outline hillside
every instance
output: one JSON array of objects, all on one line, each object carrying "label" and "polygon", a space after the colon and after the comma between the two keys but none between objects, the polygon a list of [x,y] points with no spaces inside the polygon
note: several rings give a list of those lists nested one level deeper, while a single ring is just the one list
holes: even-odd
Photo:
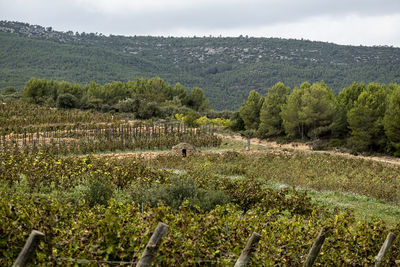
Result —
[{"label": "hillside", "polygon": [[343,46],[330,43],[273,38],[223,37],[196,37],[188,38],[135,36],[131,37],[120,36],[53,31],[51,27],[45,27],[16,22],[0,21],[0,88],[11,85],[21,89],[30,77],[64,80],[72,82],[85,83],[93,80],[99,83],[104,83],[117,80],[125,81],[140,77],[150,78],[157,75],[172,84],[179,82],[189,89],[195,86],[201,87],[215,109],[234,109],[240,106],[250,90],[254,89],[265,95],[267,89],[280,80],[292,88],[305,81],[314,82],[322,80],[336,92],[349,85],[353,81],[361,82],[400,83],[400,48],[386,47]]}]

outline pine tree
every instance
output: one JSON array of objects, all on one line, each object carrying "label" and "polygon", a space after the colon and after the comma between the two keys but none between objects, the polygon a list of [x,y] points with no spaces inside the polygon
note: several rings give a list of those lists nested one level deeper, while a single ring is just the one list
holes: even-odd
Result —
[{"label": "pine tree", "polygon": [[400,157],[400,85],[395,85],[395,87],[389,98],[388,107],[385,114],[383,124],[384,122],[384,129],[387,137],[391,144],[395,149],[395,155]]},{"label": "pine tree", "polygon": [[245,129],[242,133],[247,139],[247,145],[246,150],[250,150],[250,138],[255,136],[260,123],[260,111],[263,104],[264,98],[257,92],[253,90],[249,94],[247,101],[244,102],[240,108],[239,114],[243,121]]},{"label": "pine tree", "polygon": [[348,112],[348,119],[349,127],[351,130],[351,140],[356,150],[364,151],[366,150],[381,151],[385,149],[386,145],[386,138],[383,125],[383,120],[386,109],[386,105],[387,91],[385,85],[382,85],[374,83],[370,83],[367,89],[360,94],[352,109]]},{"label": "pine tree", "polygon": [[287,98],[290,92],[290,88],[286,86],[281,82],[277,82],[272,88],[269,88],[262,107],[260,113],[260,118],[259,135],[262,137],[269,137],[276,136],[280,135],[284,133],[284,129],[282,124],[281,111],[282,105],[286,104]]}]

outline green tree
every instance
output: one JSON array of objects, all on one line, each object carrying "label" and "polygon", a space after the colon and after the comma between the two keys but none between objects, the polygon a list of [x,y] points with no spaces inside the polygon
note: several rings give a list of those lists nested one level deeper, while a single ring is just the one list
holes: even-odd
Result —
[{"label": "green tree", "polygon": [[187,92],[185,88],[179,83],[176,83],[175,87],[170,87],[172,86],[167,87],[165,91],[165,96],[167,100],[172,100],[175,98],[179,99],[179,101],[183,101],[185,98],[187,94]]},{"label": "green tree", "polygon": [[383,119],[386,111],[387,93],[386,87],[382,84],[370,83],[367,89],[360,94],[352,109],[348,112],[348,119],[349,127],[351,130],[351,139],[354,149],[366,151],[366,150],[381,151],[385,149],[386,145],[386,138],[383,125]]},{"label": "green tree", "polygon": [[301,104],[302,104],[299,116],[301,122],[304,126],[304,131],[308,138],[315,138],[326,135],[331,133],[331,128],[336,118],[337,110],[337,105],[335,96],[333,90],[327,87],[325,83],[321,82],[322,83],[315,83],[310,87],[306,88],[302,96],[301,100]]},{"label": "green tree", "polygon": [[[83,94],[83,91],[80,85],[76,83],[72,84],[68,82],[64,81],[58,82],[52,81],[50,81],[50,86],[52,86],[54,87],[54,91],[52,92],[55,92],[57,96],[57,97],[54,94],[53,97],[57,98],[58,96],[62,94],[69,94],[73,95],[77,98],[79,99],[82,98]],[[51,85],[52,82],[53,82],[53,85]]]},{"label": "green tree", "polygon": [[104,103],[106,103],[110,105],[113,105],[117,103],[121,100],[129,97],[130,96],[130,92],[123,86],[122,82],[117,81],[119,82],[114,82],[105,84],[102,89],[103,93],[103,99]]},{"label": "green tree", "polygon": [[260,112],[260,116],[259,135],[262,137],[267,137],[276,136],[280,135],[284,133],[284,129],[282,123],[282,119],[280,114],[282,105],[286,104],[287,98],[290,92],[290,88],[286,86],[281,82],[277,82],[272,88],[269,88]]},{"label": "green tree", "polygon": [[389,98],[387,110],[386,110],[383,123],[384,123],[384,129],[387,137],[391,144],[395,149],[395,156],[400,156],[400,85],[391,85],[394,87],[392,92]]},{"label": "green tree", "polygon": [[183,120],[185,124],[191,127],[196,127],[199,125],[196,122],[197,119],[200,118],[200,114],[197,112],[193,110],[190,110],[186,116],[184,116]]},{"label": "green tree", "polygon": [[281,114],[286,134],[291,138],[298,137],[305,138],[303,137],[315,138],[330,134],[334,123],[337,118],[337,103],[333,91],[325,85],[325,82],[311,84],[307,83],[303,83],[300,88],[296,88],[288,98],[287,104],[283,105]]},{"label": "green tree", "polygon": [[304,82],[298,89],[297,86],[287,98],[287,103],[282,106],[280,115],[281,115],[283,127],[284,127],[286,135],[290,138],[294,138],[299,137],[304,138],[304,125],[300,120],[300,116],[299,116],[302,104],[301,99],[305,89],[311,86],[308,82]]},{"label": "green tree", "polygon": [[43,104],[45,101],[47,97],[52,95],[52,93],[49,89],[46,79],[42,79],[32,78],[25,84],[25,86],[22,92],[22,96],[29,102],[37,104]]},{"label": "green tree", "polygon": [[263,104],[264,99],[259,94],[259,93],[254,90],[252,90],[249,94],[247,101],[244,102],[240,108],[240,117],[243,119],[246,131],[247,130],[252,130],[254,131],[258,129],[260,121],[260,111]]},{"label": "green tree", "polygon": [[195,87],[185,98],[183,102],[186,106],[193,109],[197,111],[203,111],[207,109],[209,105],[209,101],[208,100],[205,96],[201,88]]},{"label": "green tree", "polygon": [[343,106],[346,111],[347,112],[351,110],[354,106],[354,105],[358,98],[361,93],[366,90],[366,87],[364,83],[358,83],[354,82],[348,87],[343,89],[338,95],[337,100],[338,98],[338,103]]},{"label": "green tree", "polygon": [[349,128],[347,117],[348,112],[352,109],[359,96],[362,92],[366,90],[365,83],[359,83],[353,82],[349,87],[345,88],[339,93],[337,97],[338,107],[338,119],[334,127],[334,134],[338,136],[344,137],[348,135],[350,129]]},{"label": "green tree", "polygon": [[240,108],[239,113],[244,123],[245,131],[241,132],[247,139],[247,150],[251,149],[250,148],[250,138],[255,136],[256,132],[259,127],[260,121],[260,111],[263,104],[264,98],[258,94],[255,90],[251,90],[249,94],[247,101],[244,102]]},{"label": "green tree", "polygon": [[100,85],[93,81],[92,81],[88,84],[86,84],[85,89],[90,100],[91,99],[102,99],[104,98],[104,94],[103,93],[102,88]]},{"label": "green tree", "polygon": [[234,112],[230,118],[230,124],[229,128],[233,131],[236,132],[240,132],[245,130],[245,127],[243,119],[240,117],[240,113],[238,112]]}]

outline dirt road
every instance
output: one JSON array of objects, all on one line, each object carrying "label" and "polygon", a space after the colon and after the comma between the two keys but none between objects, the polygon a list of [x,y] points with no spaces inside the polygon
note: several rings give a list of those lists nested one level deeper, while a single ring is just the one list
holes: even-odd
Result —
[{"label": "dirt road", "polygon": [[[313,150],[308,144],[304,143],[295,142],[286,144],[279,144],[273,141],[262,140],[255,138],[251,139],[251,144],[265,147],[273,150],[285,152],[291,151],[304,151],[310,153],[328,153],[328,154],[341,156],[353,158],[359,158],[392,164],[400,165],[400,158],[393,157],[389,156],[368,156],[360,155],[356,156],[351,154],[337,151],[325,151],[327,150],[321,151]],[[231,139],[245,143],[246,139],[242,137],[237,135],[229,136],[226,135],[222,137]]]},{"label": "dirt road", "polygon": [[[276,153],[291,153],[294,151],[301,151],[307,153],[327,153],[333,155],[346,157],[353,158],[359,158],[381,162],[391,164],[400,165],[400,158],[398,158],[387,156],[368,156],[360,155],[356,156],[351,154],[337,151],[317,151],[312,149],[308,144],[299,142],[295,142],[284,144],[279,144],[273,141],[261,140],[254,137],[251,141],[251,145],[256,146],[260,146]],[[105,156],[121,158],[132,157],[141,157],[149,159],[154,158],[160,155],[167,155],[171,153],[171,151],[137,151],[139,152],[115,153],[98,154],[95,156]],[[238,135],[219,135],[224,139],[228,139],[243,142],[243,149],[235,149],[239,152],[250,153],[261,152],[258,150],[252,150],[248,152],[245,151],[245,147],[246,139]],[[233,150],[231,149],[217,149],[204,151],[201,153],[222,153],[227,150]]]}]

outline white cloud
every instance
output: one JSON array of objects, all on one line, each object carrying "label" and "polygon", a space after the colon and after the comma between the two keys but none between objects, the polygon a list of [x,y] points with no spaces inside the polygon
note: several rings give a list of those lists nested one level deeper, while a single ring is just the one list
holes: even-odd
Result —
[{"label": "white cloud", "polygon": [[205,6],[226,5],[230,5],[239,3],[244,1],[240,0],[219,0],[221,1],[210,0],[137,0],[73,0],[74,3],[88,10],[94,10],[104,13],[102,14],[116,15],[135,14],[143,12],[145,13],[158,12],[173,12],[196,8],[204,8]]},{"label": "white cloud", "polygon": [[400,32],[398,26],[400,23],[400,14],[396,15],[382,16],[361,17],[357,15],[350,15],[342,17],[316,16],[318,17],[305,18],[304,20],[290,23],[280,23],[255,27],[215,28],[211,29],[207,28],[191,28],[179,27],[173,28],[168,31],[155,31],[153,35],[182,36],[220,36],[232,36],[247,35],[257,37],[276,37],[300,39],[306,39],[316,41],[324,41],[347,45],[391,45],[400,47]]},{"label": "white cloud", "polygon": [[343,17],[313,17],[300,22],[274,26],[261,29],[264,34],[288,38],[300,38],[332,42],[341,44],[360,45],[389,45],[400,46],[400,34],[398,26],[400,23],[400,14],[395,15],[379,16],[372,16],[362,17],[355,15],[350,15]]}]

